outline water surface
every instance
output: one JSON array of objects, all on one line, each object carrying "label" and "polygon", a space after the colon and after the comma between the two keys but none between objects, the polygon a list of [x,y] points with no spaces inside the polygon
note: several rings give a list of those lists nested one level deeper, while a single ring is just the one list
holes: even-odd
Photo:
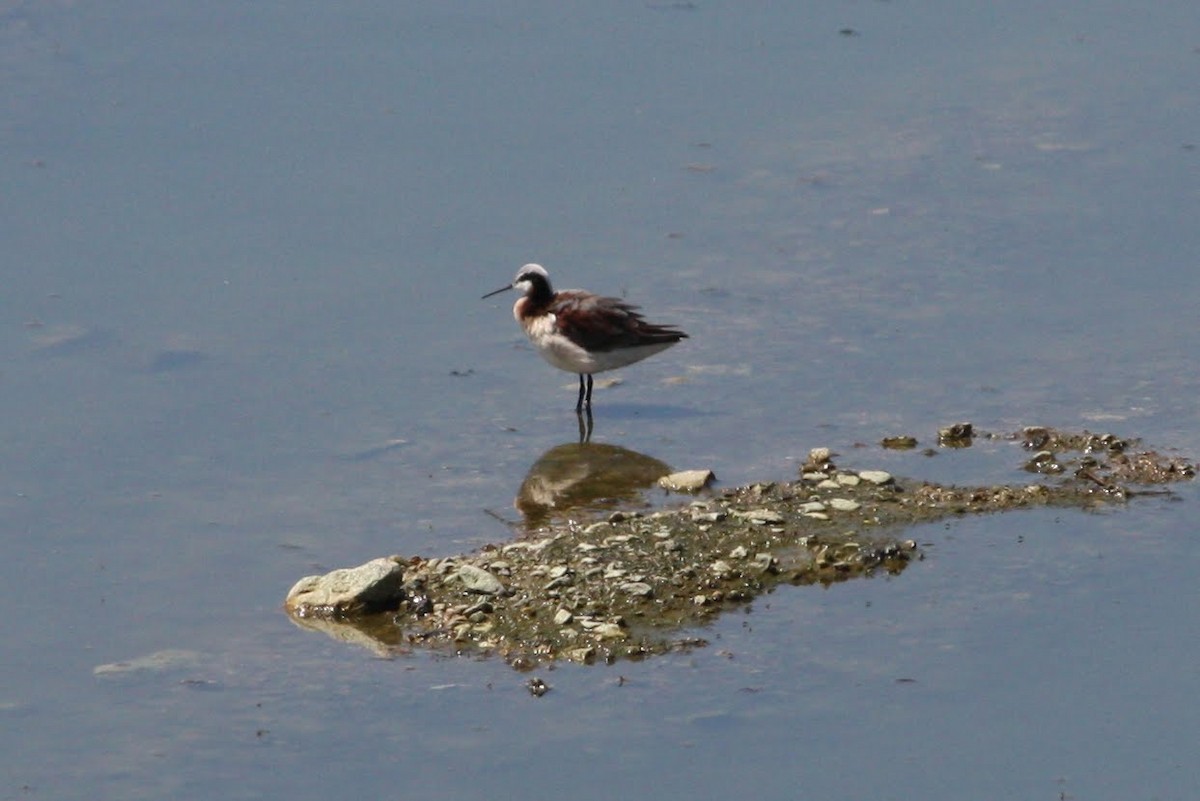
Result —
[{"label": "water surface", "polygon": [[885,798],[1190,798],[1195,792],[1197,663],[1195,489],[1099,514],[1040,512],[959,522],[918,532],[928,557],[895,579],[780,591],[703,632],[710,647],[647,662],[542,672],[554,690],[536,700],[500,661],[416,654],[390,660],[295,629],[278,608],[295,578],[389,553],[449,554],[508,538],[521,479],[545,452],[576,439],[573,377],[550,370],[525,345],[503,299],[479,301],[529,260],[544,263],[559,284],[626,296],[693,337],[597,392],[596,440],[681,468],[710,466],[726,484],[790,475],[811,446],[834,446],[844,463],[963,481],[1021,480],[1003,450],[915,459],[852,446],[965,419],[992,431],[1033,423],[1113,430],[1198,454],[1194,337],[1199,243],[1196,11],[1191,4],[856,2],[751,8],[735,4],[509,4],[505,6],[125,3],[10,2],[0,5],[0,202],[7,281],[0,297],[3,464],[4,683],[0,700],[0,797],[213,798],[567,793],[580,798],[644,793]]}]

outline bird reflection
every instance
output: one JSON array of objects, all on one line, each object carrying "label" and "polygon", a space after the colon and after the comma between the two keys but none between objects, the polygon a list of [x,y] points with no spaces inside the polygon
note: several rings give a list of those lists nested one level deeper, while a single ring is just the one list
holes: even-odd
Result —
[{"label": "bird reflection", "polygon": [[656,459],[619,446],[585,441],[560,445],[547,451],[532,465],[520,487],[514,505],[524,518],[526,527],[532,530],[554,518],[562,518],[573,512],[594,511],[626,505],[636,500],[643,490],[653,486],[658,479],[672,471],[668,465]]}]

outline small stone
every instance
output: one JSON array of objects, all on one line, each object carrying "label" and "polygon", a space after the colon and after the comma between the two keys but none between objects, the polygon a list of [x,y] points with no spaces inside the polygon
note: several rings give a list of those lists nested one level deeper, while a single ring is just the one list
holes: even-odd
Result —
[{"label": "small stone", "polygon": [[625,631],[617,624],[613,623],[602,623],[592,631],[602,639],[623,639],[628,636]]},{"label": "small stone", "polygon": [[586,647],[576,648],[566,651],[565,655],[571,661],[579,663],[590,663],[595,657],[596,652],[594,647],[588,646]]},{"label": "small stone", "polygon": [[850,487],[854,487],[859,485],[861,481],[859,476],[852,474],[841,474],[837,476],[836,480],[839,485]]},{"label": "small stone", "polygon": [[653,589],[651,585],[644,582],[628,582],[620,585],[620,589],[630,595],[646,598],[653,596]]},{"label": "small stone", "polygon": [[854,500],[842,498],[834,498],[829,500],[829,505],[834,511],[849,512],[855,511],[861,508],[861,504]]},{"label": "small stone", "polygon": [[678,472],[662,477],[658,480],[658,485],[672,492],[697,492],[707,487],[715,478],[715,474],[710,470],[691,470]]},{"label": "small stone", "polygon": [[876,485],[882,486],[893,482],[893,478],[891,474],[885,471],[879,470],[863,470],[858,473],[859,477],[863,480]]},{"label": "small stone", "polygon": [[455,575],[468,591],[488,595],[498,595],[505,593],[505,586],[496,576],[486,570],[470,564],[462,564],[458,569]]},{"label": "small stone", "polygon": [[719,577],[723,578],[733,574],[733,569],[729,563],[722,560],[715,560],[710,566],[710,570]]},{"label": "small stone", "polygon": [[734,559],[745,559],[748,555],[748,551],[745,546],[739,545],[732,549],[729,554],[729,558]]},{"label": "small stone", "polygon": [[556,613],[554,619],[555,625],[564,626],[572,622],[574,615],[568,610],[564,608],[559,608]]},{"label": "small stone", "polygon": [[592,524],[583,529],[583,533],[586,535],[590,535],[607,530],[611,527],[610,523],[605,521],[601,521]]},{"label": "small stone", "polygon": [[831,450],[827,447],[818,447],[810,449],[808,460],[809,464],[817,465],[829,462],[833,454]]},{"label": "small stone", "polygon": [[735,512],[737,517],[748,520],[753,523],[762,525],[769,524],[777,524],[785,522],[785,518],[780,513],[770,509],[756,509],[743,512]]},{"label": "small stone", "polygon": [[798,508],[801,513],[808,514],[825,511],[826,507],[824,503],[817,501],[812,501],[801,504]]},{"label": "small stone", "polygon": [[754,561],[761,571],[773,573],[778,571],[778,560],[772,554],[765,552],[755,554]]},{"label": "small stone", "polygon": [[880,445],[886,449],[899,450],[909,450],[917,446],[918,441],[915,437],[908,435],[900,435],[896,436],[891,436],[883,438]]},{"label": "small stone", "polygon": [[972,423],[966,422],[961,422],[949,426],[943,427],[938,430],[938,434],[939,444],[950,446],[960,446],[969,445],[974,435]]}]

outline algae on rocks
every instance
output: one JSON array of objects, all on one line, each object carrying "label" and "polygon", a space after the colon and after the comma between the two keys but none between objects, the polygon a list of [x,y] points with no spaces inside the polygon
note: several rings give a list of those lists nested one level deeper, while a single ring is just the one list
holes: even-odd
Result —
[{"label": "algae on rocks", "polygon": [[520,670],[560,658],[585,663],[640,657],[703,644],[695,629],[728,608],[738,607],[781,584],[827,584],[882,573],[899,574],[922,555],[915,541],[903,537],[908,527],[960,515],[996,512],[1049,505],[1083,508],[1166,490],[1137,488],[1193,478],[1196,468],[1187,460],[1136,450],[1137,441],[1087,433],[1069,434],[1039,427],[1001,436],[970,430],[972,439],[1011,440],[1031,454],[1024,467],[1035,475],[1031,483],[960,487],[895,477],[882,470],[841,470],[827,448],[812,449],[796,481],[760,483],[701,495],[677,508],[652,512],[617,512],[590,524],[558,523],[542,527],[530,538],[486,546],[476,553],[436,558],[390,557],[364,565],[366,601],[345,595],[348,570],[330,574],[337,596],[321,594],[322,577],[307,577],[296,584],[284,605],[297,623],[383,651],[423,646],[496,653]]}]

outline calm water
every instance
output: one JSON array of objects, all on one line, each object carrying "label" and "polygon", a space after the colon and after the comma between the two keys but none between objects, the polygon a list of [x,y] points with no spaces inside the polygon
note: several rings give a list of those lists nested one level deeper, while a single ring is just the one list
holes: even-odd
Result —
[{"label": "calm water", "polygon": [[812,445],[832,445],[847,463],[958,481],[1020,480],[1004,447],[926,459],[852,447],[965,419],[992,431],[1038,423],[1111,430],[1200,455],[1194,339],[1200,244],[1200,15],[1194,4],[851,2],[746,8],[739,4],[241,4],[11,2],[0,2],[0,214],[5,281],[0,301],[2,599],[0,799],[390,796],[632,795],[907,798],[1194,798],[1198,789],[1197,489],[1103,513],[1042,512],[959,522],[915,532],[928,557],[895,579],[779,591],[703,632],[711,647],[641,663],[541,671],[554,691],[536,700],[500,661],[415,654],[391,660],[293,628],[279,605],[297,577],[390,553],[451,554],[510,537],[513,498],[531,464],[576,436],[573,377],[550,370],[525,346],[503,299],[479,301],[529,260],[544,263],[560,284],[628,296],[693,338],[598,391],[595,439],[680,468],[711,466],[725,483],[789,476]]}]

